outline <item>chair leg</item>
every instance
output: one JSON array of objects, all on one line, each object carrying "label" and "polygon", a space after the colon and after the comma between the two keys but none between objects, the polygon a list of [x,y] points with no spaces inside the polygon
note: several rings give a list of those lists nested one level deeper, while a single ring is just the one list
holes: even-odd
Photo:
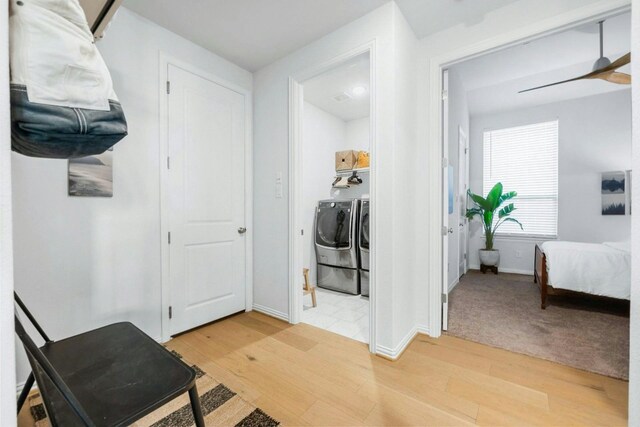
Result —
[{"label": "chair leg", "polygon": [[312,303],[313,307],[317,307],[316,292],[315,286],[311,291]]},{"label": "chair leg", "polygon": [[193,413],[194,418],[196,427],[205,427],[205,425],[199,397],[195,383],[189,391],[189,395]]},{"label": "chair leg", "polygon": [[34,383],[34,377],[33,372],[31,372],[28,377],[25,383],[17,402],[17,413],[19,414],[25,402]]}]

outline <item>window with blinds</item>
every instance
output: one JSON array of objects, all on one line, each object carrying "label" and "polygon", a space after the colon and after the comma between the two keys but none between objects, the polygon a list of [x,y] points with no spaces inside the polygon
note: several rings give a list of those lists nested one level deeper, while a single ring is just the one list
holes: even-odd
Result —
[{"label": "window with blinds", "polygon": [[558,199],[558,120],[536,124],[485,131],[483,138],[483,197],[498,182],[502,182],[504,191],[516,191],[518,195],[513,202],[516,208],[512,216],[522,223],[524,231],[516,223],[507,222],[500,226],[497,235],[555,237],[557,233]]}]

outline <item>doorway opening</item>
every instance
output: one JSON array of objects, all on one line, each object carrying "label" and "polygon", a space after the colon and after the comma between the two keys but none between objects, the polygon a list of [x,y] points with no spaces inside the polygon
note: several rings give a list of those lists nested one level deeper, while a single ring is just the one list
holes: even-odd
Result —
[{"label": "doorway opening", "polygon": [[442,136],[444,158],[448,159],[443,175],[443,275],[442,327],[448,334],[621,379],[628,379],[630,272],[630,245],[631,93],[628,53],[631,47],[630,12],[617,12],[584,20],[577,25],[481,55],[447,64],[443,69]]},{"label": "doorway opening", "polygon": [[293,167],[292,172],[293,188],[291,201],[295,227],[292,237],[291,323],[302,322],[372,345],[373,266],[372,257],[374,239],[370,232],[373,215],[372,184],[373,167],[372,158],[372,106],[373,92],[370,47],[341,57],[292,82],[292,113],[295,130],[292,140]]}]

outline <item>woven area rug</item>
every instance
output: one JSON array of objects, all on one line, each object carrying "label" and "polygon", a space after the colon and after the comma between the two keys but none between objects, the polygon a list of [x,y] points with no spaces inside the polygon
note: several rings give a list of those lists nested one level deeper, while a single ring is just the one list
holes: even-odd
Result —
[{"label": "woven area rug", "polygon": [[[206,426],[213,426],[270,427],[280,424],[264,412],[243,399],[223,384],[219,383],[196,366],[183,359],[188,364],[194,368],[197,374],[197,385]],[[138,427],[189,427],[195,425],[189,400],[188,394],[185,393],[132,425]],[[50,427],[51,425],[47,417],[42,399],[38,392],[29,395],[28,404],[36,427]],[[172,351],[176,356],[183,358],[179,353]]]},{"label": "woven area rug", "polygon": [[534,284],[532,276],[503,273],[497,275],[470,270],[449,295],[449,323],[448,334],[469,340],[552,361],[589,371],[621,379],[628,379],[629,355],[629,304],[624,302],[609,302],[572,296],[549,296],[546,310],[540,309],[540,295],[538,286]]}]

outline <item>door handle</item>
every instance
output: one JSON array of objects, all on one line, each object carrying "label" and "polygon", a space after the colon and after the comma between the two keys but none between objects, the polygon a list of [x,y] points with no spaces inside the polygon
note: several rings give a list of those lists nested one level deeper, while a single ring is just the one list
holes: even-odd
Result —
[{"label": "door handle", "polygon": [[452,234],[453,232],[453,228],[449,228],[448,231],[448,233]]},{"label": "door handle", "polygon": [[238,231],[239,234],[243,234],[246,233],[247,229],[244,227],[239,227],[237,231]]}]

